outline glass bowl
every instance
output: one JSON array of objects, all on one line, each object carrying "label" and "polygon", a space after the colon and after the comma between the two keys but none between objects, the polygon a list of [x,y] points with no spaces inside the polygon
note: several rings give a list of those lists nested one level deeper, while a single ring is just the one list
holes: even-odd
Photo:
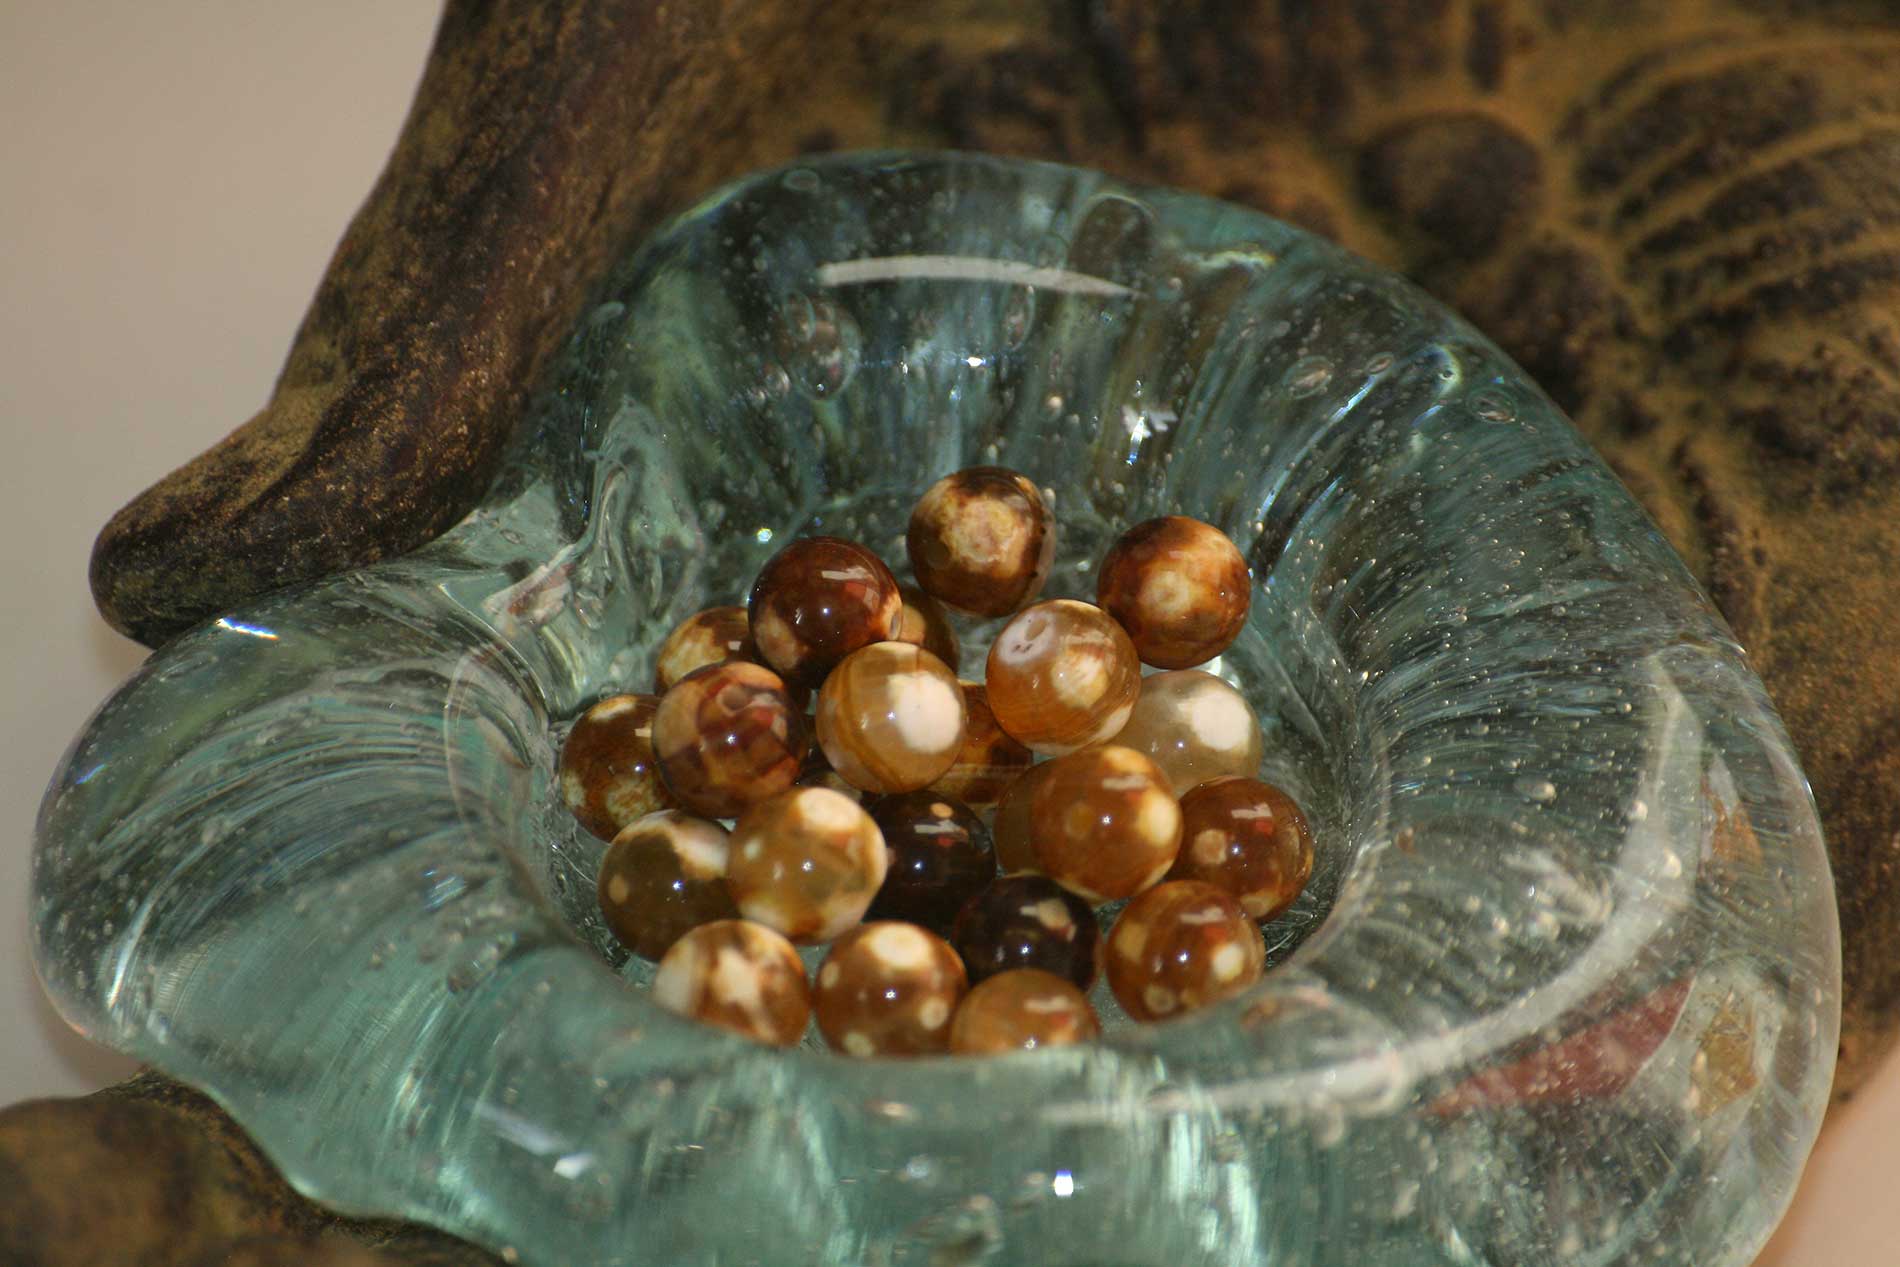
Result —
[{"label": "glass bowl", "polygon": [[[211,1092],[308,1194],[343,1210],[427,1221],[532,1264],[1213,1264],[1745,1263],[1784,1208],[1823,1113],[1835,1051],[1839,962],[1832,887],[1804,777],[1744,655],[1653,526],[1549,401],[1482,336],[1412,287],[1301,231],[1233,206],[1054,166],[965,156],[856,155],[748,178],[679,218],[609,279],[532,411],[492,495],[452,533],[410,556],[262,600],[178,638],[101,707],[57,774],[39,821],[31,923],[43,982],[76,1028]],[[895,561],[907,506],[931,479],[973,462],[1015,466],[1051,490],[1063,537],[1051,594],[1092,595],[1091,565],[1122,526],[1167,511],[1209,519],[1239,542],[1257,581],[1249,626],[1215,669],[1249,694],[1265,725],[1269,770],[1309,806],[1323,855],[1309,896],[1267,930],[1276,968],[1241,998],[1159,1027],[1116,1023],[1101,1044],[987,1060],[852,1061],[815,1050],[771,1051],[664,1014],[631,984],[590,906],[600,845],[577,829],[550,788],[561,726],[603,693],[649,687],[653,646],[697,607],[736,600],[764,557],[800,532],[858,535]]]}]

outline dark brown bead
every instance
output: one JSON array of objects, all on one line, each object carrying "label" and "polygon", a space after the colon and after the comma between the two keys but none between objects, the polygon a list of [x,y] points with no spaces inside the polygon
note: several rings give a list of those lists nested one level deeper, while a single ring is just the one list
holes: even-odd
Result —
[{"label": "dark brown bead", "polygon": [[1294,902],[1310,877],[1314,859],[1313,843],[1306,819],[1294,801],[1282,790],[1262,781],[1243,777],[1222,777],[1198,785],[1182,797],[1182,846],[1167,880],[1192,879],[1210,883],[1236,899],[1251,918],[1263,921],[1275,918]]},{"label": "dark brown bead", "polygon": [[966,720],[963,743],[950,768],[932,784],[931,788],[979,809],[997,803],[1005,791],[1034,761],[1034,754],[1000,727],[989,705],[986,686],[979,683],[961,682]]},{"label": "dark brown bead", "polygon": [[618,834],[602,859],[596,888],[605,922],[618,940],[637,954],[656,961],[688,929],[716,920],[740,917],[726,885],[728,835],[721,825],[673,809],[647,815]]},{"label": "dark brown bead", "polygon": [[1054,762],[1046,762],[1028,768],[1006,788],[998,802],[992,821],[993,844],[999,866],[1005,873],[1040,872],[1040,865],[1035,852],[1032,828],[1032,814],[1035,794],[1049,774]]},{"label": "dark brown bead", "polygon": [[1088,904],[1040,874],[1019,874],[997,878],[962,909],[953,927],[952,944],[962,958],[972,983],[1013,968],[1040,968],[1068,980],[1085,991],[1099,971],[1100,936],[1098,926]]},{"label": "dark brown bead", "polygon": [[1045,582],[1053,562],[1056,539],[1055,520],[1035,484],[1022,474],[996,467],[972,467],[944,477],[929,488],[912,511],[905,542],[915,575],[925,592],[960,610],[988,616],[1006,615],[1033,601]]},{"label": "dark brown bead", "polygon": [[968,986],[964,969],[952,948],[940,937],[909,923],[887,921],[860,925],[840,935],[817,972],[813,1000],[818,1028],[832,1048],[855,1057],[919,1055],[947,1050],[951,1020]]},{"label": "dark brown bead", "polygon": [[997,876],[989,830],[970,808],[959,802],[929,790],[882,797],[870,805],[870,812],[883,837],[889,861],[884,881],[865,919],[906,921],[947,938],[962,907]]},{"label": "dark brown bead", "polygon": [[563,743],[558,779],[564,801],[590,833],[609,841],[628,825],[653,811],[674,807],[678,802],[664,784],[653,749],[652,726],[660,702],[656,696],[620,695],[600,701],[578,718]]},{"label": "dark brown bead", "polygon": [[1143,662],[1164,669],[1188,668],[1211,660],[1230,645],[1244,624],[1250,607],[1251,579],[1244,559],[1227,535],[1208,524],[1180,515],[1148,520],[1124,532],[1105,557],[1098,577],[1098,601],[1126,630]]},{"label": "dark brown bead", "polygon": [[748,610],[753,639],[764,660],[796,687],[815,688],[848,653],[873,643],[893,639],[902,617],[902,598],[893,574],[873,552],[857,543],[834,537],[815,537],[792,542],[766,563],[752,589]]},{"label": "dark brown bead", "polygon": [[1110,744],[1051,760],[1031,803],[1030,836],[1040,872],[1091,902],[1100,903],[1127,898],[1159,882],[1173,864],[1181,841],[1182,814],[1165,776],[1151,760],[1132,749]]},{"label": "dark brown bead", "polygon": [[768,668],[745,661],[733,660],[695,670],[669,690],[660,702],[653,724],[653,746],[668,788],[685,808],[708,818],[732,818],[746,807],[793,785],[809,746],[808,732],[781,679]]},{"label": "dark brown bead", "polygon": [[1258,926],[1231,896],[1209,884],[1190,880],[1165,882],[1136,897],[1123,909],[1110,933],[1105,959],[1110,989],[1129,1015],[1139,1021],[1163,1020],[1231,996],[1259,979],[1264,968],[1265,946]]},{"label": "dark brown bead", "polygon": [[740,606],[718,606],[705,609],[689,617],[671,631],[656,654],[655,665],[656,691],[663,693],[687,675],[700,668],[734,659],[763,663],[752,641],[746,609]]},{"label": "dark brown bead", "polygon": [[916,585],[901,582],[899,588],[903,603],[896,640],[920,646],[935,655],[955,672],[959,664],[960,648],[958,638],[942,605]]}]

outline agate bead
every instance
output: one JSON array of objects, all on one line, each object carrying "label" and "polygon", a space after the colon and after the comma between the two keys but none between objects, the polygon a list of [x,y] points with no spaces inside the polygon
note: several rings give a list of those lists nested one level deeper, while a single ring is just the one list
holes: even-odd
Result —
[{"label": "agate bead", "polygon": [[751,634],[763,659],[795,687],[816,687],[845,656],[861,647],[893,638],[899,626],[903,604],[894,575],[874,553],[858,543],[831,536],[796,540],[768,560],[755,581],[748,606]]},{"label": "agate bead", "polygon": [[1053,600],[1032,605],[1012,619],[995,638],[985,667],[988,702],[1003,731],[1036,752],[1056,756],[1108,739],[1124,728],[1141,686],[1139,662],[1127,635],[1100,607],[1072,600]]},{"label": "agate bead", "polygon": [[1131,1017],[1142,1022],[1167,1019],[1229,997],[1257,981],[1264,970],[1265,946],[1258,926],[1232,897],[1216,887],[1195,880],[1165,882],[1139,895],[1124,908],[1107,938],[1106,971],[1111,991]]},{"label": "agate bead", "polygon": [[850,783],[831,766],[820,747],[813,745],[807,755],[794,782],[794,786],[826,788],[844,795],[856,803],[863,804],[868,794],[862,789]]},{"label": "agate bead", "polygon": [[1258,770],[1262,752],[1262,733],[1255,714],[1240,692],[1218,677],[1198,670],[1180,670],[1147,675],[1126,725],[1112,741],[1143,753],[1163,770],[1177,796],[1210,779],[1232,775],[1253,776]]},{"label": "agate bead", "polygon": [[1043,875],[1021,874],[999,877],[963,907],[954,925],[951,941],[960,956],[973,983],[1004,971],[1020,968],[1041,968],[1067,980],[1086,991],[1099,971],[1100,933],[1090,906]]},{"label": "agate bead", "polygon": [[837,939],[817,973],[813,1001],[819,1030],[831,1048],[855,1057],[919,1055],[947,1049],[951,1020],[968,986],[965,971],[953,948],[939,936],[908,923],[882,920],[852,928]]},{"label": "agate bead", "polygon": [[1032,814],[1035,793],[1049,774],[1053,761],[1030,767],[1005,790],[998,803],[992,821],[992,840],[999,867],[1006,873],[1040,870],[1033,843]]},{"label": "agate bead", "polygon": [[1310,877],[1314,859],[1313,841],[1305,817],[1292,799],[1278,787],[1252,778],[1224,777],[1200,784],[1181,798],[1182,847],[1167,878],[1199,880],[1213,885],[1237,900],[1250,918],[1261,922],[1278,916],[1294,902]]},{"label": "agate bead", "polygon": [[616,836],[602,860],[597,879],[597,893],[605,922],[617,940],[638,955],[656,961],[685,932],[704,923],[740,916],[725,883],[728,855],[728,832],[718,824],[674,810],[662,810],[636,821]]},{"label": "agate bead", "polygon": [[917,645],[885,640],[852,652],[832,671],[819,693],[816,709],[817,740],[831,766],[844,778],[867,791],[893,793],[926,787],[947,770],[961,749],[965,724],[963,695],[953,672],[939,659]]},{"label": "agate bead", "polygon": [[1023,475],[998,467],[972,467],[934,482],[915,506],[909,521],[906,544],[914,573],[924,590],[952,607],[984,616],[1003,616],[1032,601],[1045,583],[1053,562],[1056,534],[1054,518],[1036,485]]},{"label": "agate bead", "polygon": [[960,661],[960,644],[948,615],[937,601],[917,586],[900,582],[899,589],[903,604],[895,640],[920,646],[941,660],[954,671]]},{"label": "agate bead", "polygon": [[678,802],[664,784],[653,748],[653,721],[660,702],[656,696],[618,695],[600,701],[577,719],[563,743],[558,778],[563,800],[589,832],[608,841],[633,821],[657,810],[673,807]]},{"label": "agate bead", "polygon": [[966,721],[963,743],[948,769],[930,787],[978,808],[996,804],[1006,790],[1032,764],[1035,754],[1000,728],[989,705],[985,685],[965,682],[959,684],[963,693]]},{"label": "agate bead", "polygon": [[1147,758],[1129,748],[1107,745],[1054,759],[1034,793],[1030,814],[1030,835],[1040,871],[1065,888],[1097,904],[1130,897],[1160,881],[1175,860],[1182,836],[1182,812],[1161,771]]},{"label": "agate bead", "polygon": [[727,883],[742,915],[804,944],[828,941],[859,922],[887,875],[887,851],[877,826],[861,806],[844,795],[822,788],[793,788],[757,803],[740,816],[732,831]]},{"label": "agate bead", "polygon": [[776,673],[747,661],[734,660],[701,668],[687,675],[662,697],[653,721],[653,744],[667,787],[683,807],[709,818],[732,818],[747,806],[792,786],[810,745],[804,720]]},{"label": "agate bead", "polygon": [[1126,629],[1144,663],[1167,669],[1188,668],[1216,657],[1230,645],[1246,621],[1251,595],[1251,579],[1244,559],[1228,536],[1207,523],[1180,516],[1165,516],[1138,524],[1121,535],[1105,557],[1098,576],[1097,601]]},{"label": "agate bead", "polygon": [[788,1046],[800,1041],[812,1012],[804,965],[793,946],[775,931],[744,920],[723,920],[698,926],[682,935],[662,957],[651,988],[654,1001],[669,1011],[735,1032],[757,1042]]},{"label": "agate bead", "polygon": [[885,879],[866,915],[866,920],[896,920],[916,924],[940,936],[948,936],[960,908],[996,877],[996,860],[991,845],[991,832],[968,806],[933,791],[917,791],[881,798],[868,807],[886,845],[888,863]]},{"label": "agate bead", "polygon": [[656,690],[663,693],[687,675],[700,668],[734,659],[761,662],[751,638],[746,608],[738,606],[718,606],[705,609],[689,617],[670,632],[657,653],[655,663]]},{"label": "agate bead", "polygon": [[1099,1020],[1083,992],[1067,980],[1034,968],[1006,971],[985,979],[970,990],[952,1019],[949,1050],[961,1054],[990,1054],[1073,1044],[1095,1038],[1100,1032]]}]

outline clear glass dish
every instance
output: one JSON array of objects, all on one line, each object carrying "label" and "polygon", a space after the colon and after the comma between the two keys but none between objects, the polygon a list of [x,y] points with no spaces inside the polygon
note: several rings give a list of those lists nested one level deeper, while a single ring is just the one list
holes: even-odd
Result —
[{"label": "clear glass dish", "polygon": [[[963,156],[853,155],[750,178],[683,216],[619,269],[561,360],[494,492],[458,529],[414,555],[261,601],[178,638],[101,707],[55,778],[40,819],[32,896],[35,954],[47,988],[75,1027],[213,1093],[307,1193],[343,1210],[428,1221],[533,1264],[1213,1264],[1746,1263],[1784,1207],[1819,1124],[1834,1062],[1839,965],[1832,887],[1804,777],[1743,654],[1650,523],[1545,397],[1476,332],[1412,287],[1300,231],[1235,207],[1054,166]],[[1249,628],[1217,668],[1257,704],[1273,770],[1310,808],[1323,854],[1309,897],[1268,929],[1276,968],[1250,993],[1196,1017],[1149,1028],[1117,1023],[1101,1044],[1003,1059],[873,1062],[763,1049],[661,1013],[628,983],[590,906],[598,851],[550,791],[561,724],[606,691],[647,687],[659,635],[698,606],[733,600],[774,547],[811,529],[859,536],[895,561],[906,508],[931,478],[975,461],[1016,466],[1050,488],[1063,533],[1053,594],[1091,594],[1090,565],[1121,526],[1164,511],[1199,515],[1239,541],[1258,582]]]}]

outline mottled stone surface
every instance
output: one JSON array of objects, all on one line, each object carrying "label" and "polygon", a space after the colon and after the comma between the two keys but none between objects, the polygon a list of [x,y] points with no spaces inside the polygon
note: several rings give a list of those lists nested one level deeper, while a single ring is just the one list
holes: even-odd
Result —
[{"label": "mottled stone surface", "polygon": [[920,8],[848,0],[674,5],[596,0],[564,7],[451,0],[412,115],[383,179],[345,236],[265,412],[117,515],[98,541],[93,576],[102,609],[117,627],[153,642],[251,593],[409,548],[456,520],[478,496],[526,388],[556,346],[600,263],[723,179],[806,150],[875,145],[945,146],[1063,159],[1241,201],[1327,234],[1416,278],[1469,315],[1539,378],[1625,477],[1713,593],[1767,681],[1812,775],[1840,886],[1848,988],[1839,1087],[1851,1092],[1893,1042],[1900,1013],[1900,637],[1900,113],[1900,13],[1890,5],[1560,0],[1422,0],[1334,6],[1287,0],[961,0]]}]

